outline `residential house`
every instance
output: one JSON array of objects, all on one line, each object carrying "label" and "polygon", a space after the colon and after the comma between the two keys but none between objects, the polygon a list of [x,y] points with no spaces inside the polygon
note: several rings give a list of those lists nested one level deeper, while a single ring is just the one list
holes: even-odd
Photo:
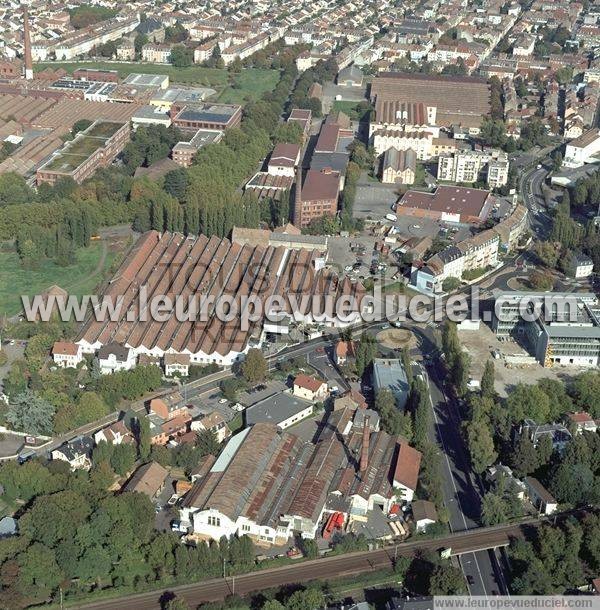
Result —
[{"label": "residential house", "polygon": [[572,439],[571,434],[567,428],[562,423],[543,424],[539,425],[531,419],[526,419],[521,427],[520,434],[527,434],[535,447],[537,447],[539,443],[544,436],[550,436],[554,449],[562,453],[566,446]]},{"label": "residential house", "polygon": [[437,522],[438,518],[437,512],[435,506],[432,502],[424,500],[417,500],[412,503],[411,507],[416,531],[421,532],[425,530],[429,526]]},{"label": "residential house", "polygon": [[98,361],[100,368],[102,374],[110,374],[118,371],[129,370],[133,369],[136,364],[136,357],[134,351],[127,347],[117,342],[112,342],[98,349]]},{"label": "residential house", "polygon": [[598,427],[596,421],[586,412],[578,412],[572,413],[567,415],[569,423],[575,427],[577,433],[580,434],[586,431],[594,433],[597,431]]},{"label": "residential house", "polygon": [[72,470],[79,469],[89,470],[91,467],[91,454],[93,447],[93,438],[85,436],[80,436],[73,440],[62,444],[51,452],[51,458],[54,460],[59,460],[67,462],[70,466]]},{"label": "residential house", "polygon": [[113,445],[117,445],[123,443],[134,443],[135,439],[129,429],[125,426],[124,422],[120,420],[98,431],[94,435],[94,440],[96,445],[103,441]]},{"label": "residential house", "polygon": [[174,392],[174,393],[157,398],[151,399],[149,403],[149,414],[153,413],[165,420],[171,419],[183,414],[188,414],[188,406],[183,404],[183,396],[178,392]]},{"label": "residential house", "polygon": [[63,368],[76,368],[83,360],[82,347],[74,343],[65,341],[56,341],[53,346],[52,353],[54,362],[59,366]]},{"label": "residential house", "polygon": [[550,493],[535,477],[527,476],[524,481],[527,491],[527,496],[531,502],[539,512],[548,515],[554,513],[557,509],[558,503]]},{"label": "residential house", "polygon": [[166,353],[163,358],[165,370],[165,376],[170,377],[176,376],[183,377],[187,377],[189,374],[190,358],[189,354],[174,354]]},{"label": "residential house", "polygon": [[395,490],[400,492],[400,496],[406,503],[411,503],[418,484],[418,478],[422,456],[421,452],[413,448],[406,442],[400,442],[398,449],[398,455],[393,476],[393,485]]},{"label": "residential house", "polygon": [[338,366],[342,366],[354,360],[356,356],[356,346],[355,342],[351,340],[347,341],[340,340],[337,343],[334,350],[334,361]]},{"label": "residential house", "polygon": [[169,472],[162,466],[156,462],[150,462],[143,465],[138,468],[124,487],[122,491],[131,492],[143,493],[153,500],[159,495],[163,488]]},{"label": "residential house", "polygon": [[218,443],[222,443],[232,435],[231,431],[223,417],[219,412],[213,411],[199,419],[192,421],[190,427],[192,431],[199,431],[208,430],[213,433]]},{"label": "residential house", "polygon": [[293,385],[293,395],[311,401],[321,401],[325,400],[328,394],[328,390],[326,382],[322,381],[310,376],[304,374],[300,374],[295,377]]},{"label": "residential house", "polygon": [[592,275],[594,267],[593,260],[589,257],[585,255],[581,254],[577,254],[573,256],[573,261],[571,271],[572,276],[576,279],[581,279],[586,278]]}]

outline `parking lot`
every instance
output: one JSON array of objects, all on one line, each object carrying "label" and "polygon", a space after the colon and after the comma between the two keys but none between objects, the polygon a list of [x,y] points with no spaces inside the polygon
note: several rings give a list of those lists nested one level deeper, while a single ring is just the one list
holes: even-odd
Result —
[{"label": "parking lot", "polygon": [[376,182],[361,181],[357,186],[356,191],[356,196],[353,208],[353,215],[357,218],[379,220],[392,211],[391,207],[398,199],[398,185],[393,185],[383,184]]}]

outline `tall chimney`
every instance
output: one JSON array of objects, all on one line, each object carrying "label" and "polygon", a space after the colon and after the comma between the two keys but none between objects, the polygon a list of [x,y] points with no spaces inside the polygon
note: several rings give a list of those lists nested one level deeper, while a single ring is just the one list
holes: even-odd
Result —
[{"label": "tall chimney", "polygon": [[300,164],[299,164],[296,170],[296,176],[295,193],[293,213],[293,222],[296,226],[301,227],[302,225],[302,203],[301,199],[302,177],[302,168]]},{"label": "tall chimney", "polygon": [[360,460],[360,473],[363,474],[366,472],[368,465],[369,448],[370,434],[369,421],[369,417],[367,414],[364,418],[364,423],[362,443],[361,453]]},{"label": "tall chimney", "polygon": [[24,48],[25,70],[25,79],[29,80],[33,79],[33,67],[31,49],[31,45],[29,24],[28,11],[27,7],[25,7],[23,12],[24,22]]}]

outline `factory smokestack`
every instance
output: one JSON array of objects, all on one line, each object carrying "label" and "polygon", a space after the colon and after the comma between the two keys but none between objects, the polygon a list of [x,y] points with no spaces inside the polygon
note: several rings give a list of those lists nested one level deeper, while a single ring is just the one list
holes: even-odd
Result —
[{"label": "factory smokestack", "polygon": [[360,470],[361,474],[366,472],[368,467],[369,445],[370,438],[369,417],[365,415],[364,422],[362,444],[360,460]]},{"label": "factory smokestack", "polygon": [[28,10],[26,6],[23,11],[24,23],[24,48],[25,70],[25,79],[29,80],[33,79],[33,67],[31,49],[31,45],[29,23]]}]

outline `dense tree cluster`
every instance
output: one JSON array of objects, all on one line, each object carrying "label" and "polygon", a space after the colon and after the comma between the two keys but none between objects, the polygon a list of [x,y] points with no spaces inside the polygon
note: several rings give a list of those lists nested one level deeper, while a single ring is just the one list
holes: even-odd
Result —
[{"label": "dense tree cluster", "polygon": [[595,578],[600,568],[600,517],[591,513],[580,522],[572,518],[557,526],[545,525],[537,527],[532,541],[515,539],[508,548],[511,566],[511,590],[518,595],[548,595],[569,592],[585,584],[589,578]]},{"label": "dense tree cluster", "polygon": [[[83,471],[70,472],[68,464],[56,461],[45,466],[36,460],[20,466],[14,462],[4,462],[0,468],[0,479],[6,500],[27,502],[19,520],[19,536],[0,540],[0,589],[2,598],[7,607],[18,608],[51,600],[58,601],[60,584],[65,600],[77,604],[77,599],[92,591],[109,588],[122,589],[128,591],[143,589],[154,583],[181,583],[222,576],[224,564],[228,575],[247,571],[254,566],[254,546],[247,537],[223,539],[218,543],[188,547],[181,545],[173,534],[156,532],[154,506],[146,495],[128,492],[114,495],[106,490],[107,479],[101,469],[94,468],[89,474]],[[131,461],[127,450],[115,448],[111,458],[117,467],[125,470]],[[123,454],[116,460],[117,451]]]}]

